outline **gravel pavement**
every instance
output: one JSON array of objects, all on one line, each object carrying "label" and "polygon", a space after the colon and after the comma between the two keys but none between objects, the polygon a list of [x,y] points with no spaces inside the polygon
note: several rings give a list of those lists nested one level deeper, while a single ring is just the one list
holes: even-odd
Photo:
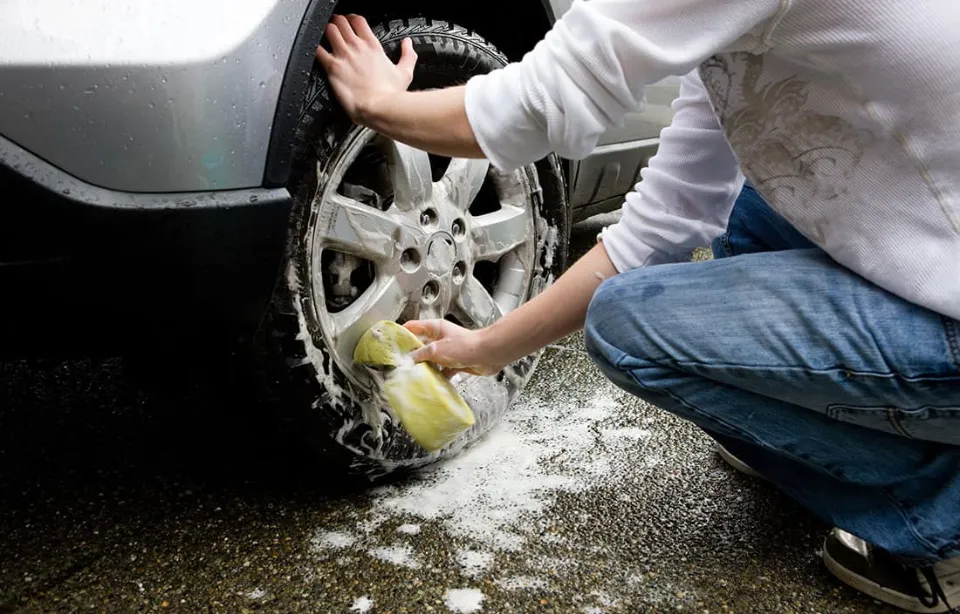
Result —
[{"label": "gravel pavement", "polygon": [[[818,556],[826,528],[768,486],[725,467],[696,428],[618,391],[593,368],[576,335],[548,351],[525,395],[502,424],[464,454],[413,479],[372,488],[346,482],[301,459],[264,429],[253,405],[198,377],[144,387],[133,366],[120,359],[0,364],[0,614],[71,612],[285,613],[564,612],[588,614],[650,612],[892,612],[840,585],[824,570]],[[579,225],[574,240],[581,253],[609,216]]]}]

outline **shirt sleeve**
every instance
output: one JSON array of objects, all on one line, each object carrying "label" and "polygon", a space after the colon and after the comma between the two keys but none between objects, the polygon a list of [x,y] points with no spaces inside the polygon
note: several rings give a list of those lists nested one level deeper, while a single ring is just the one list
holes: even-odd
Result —
[{"label": "shirt sleeve", "polygon": [[734,202],[744,182],[737,160],[727,141],[711,104],[706,90],[696,73],[692,72],[681,79],[680,94],[673,104],[674,116],[670,126],[663,130],[657,153],[641,173],[641,180],[633,191],[627,195],[620,220],[603,231],[600,236],[609,257],[619,272],[644,266],[688,259],[693,249],[707,244],[725,229]]},{"label": "shirt sleeve", "polygon": [[644,87],[667,76],[686,74],[711,55],[730,48],[747,34],[768,23],[775,23],[785,1],[773,0],[576,0],[541,42],[520,61],[467,81],[465,102],[467,118],[483,152],[496,168],[508,172],[540,159],[552,151],[571,159],[581,159],[591,152],[603,133],[621,123],[626,113],[642,108]]}]

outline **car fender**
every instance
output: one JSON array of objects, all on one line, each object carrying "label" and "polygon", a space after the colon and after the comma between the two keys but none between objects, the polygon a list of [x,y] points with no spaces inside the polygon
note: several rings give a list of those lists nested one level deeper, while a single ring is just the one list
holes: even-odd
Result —
[{"label": "car fender", "polygon": [[[75,177],[99,187],[128,192],[193,192],[261,187],[279,103],[289,90],[287,75],[292,59],[295,42],[301,42],[304,23],[321,30],[332,9],[332,3],[306,0],[176,0],[148,3],[123,0],[34,0],[7,5],[0,13],[0,134]],[[293,55],[302,62],[303,52]]]}]

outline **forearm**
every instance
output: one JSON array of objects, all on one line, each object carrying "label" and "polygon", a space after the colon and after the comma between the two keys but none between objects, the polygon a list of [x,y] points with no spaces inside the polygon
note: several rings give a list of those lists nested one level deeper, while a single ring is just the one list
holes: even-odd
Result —
[{"label": "forearm", "polygon": [[499,320],[483,331],[483,343],[499,364],[507,364],[532,353],[582,328],[591,299],[603,280],[617,274],[602,243],[598,243],[544,292]]},{"label": "forearm", "polygon": [[395,140],[438,155],[463,158],[480,158],[484,156],[468,120],[465,108],[465,86],[457,86],[442,89],[404,92],[373,101],[359,111],[358,121],[367,127]]}]

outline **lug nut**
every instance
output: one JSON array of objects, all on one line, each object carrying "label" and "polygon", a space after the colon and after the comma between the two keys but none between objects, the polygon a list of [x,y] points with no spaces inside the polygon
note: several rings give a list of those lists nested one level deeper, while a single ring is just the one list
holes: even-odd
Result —
[{"label": "lug nut", "polygon": [[437,215],[435,211],[431,209],[427,209],[421,213],[420,217],[420,221],[421,225],[426,226],[431,226],[435,224],[437,220]]},{"label": "lug nut", "polygon": [[430,281],[423,287],[422,296],[424,302],[429,304],[436,300],[439,294],[439,284],[435,281]]},{"label": "lug nut", "polygon": [[454,283],[458,284],[462,283],[466,273],[466,266],[464,262],[458,262],[454,267],[452,274],[452,278]]},{"label": "lug nut", "polygon": [[464,235],[465,231],[465,225],[464,220],[458,219],[453,222],[452,227],[452,233],[454,237],[460,237]]},{"label": "lug nut", "polygon": [[402,252],[400,264],[403,269],[409,272],[416,270],[420,266],[421,260],[419,252],[413,248],[408,248]]}]

